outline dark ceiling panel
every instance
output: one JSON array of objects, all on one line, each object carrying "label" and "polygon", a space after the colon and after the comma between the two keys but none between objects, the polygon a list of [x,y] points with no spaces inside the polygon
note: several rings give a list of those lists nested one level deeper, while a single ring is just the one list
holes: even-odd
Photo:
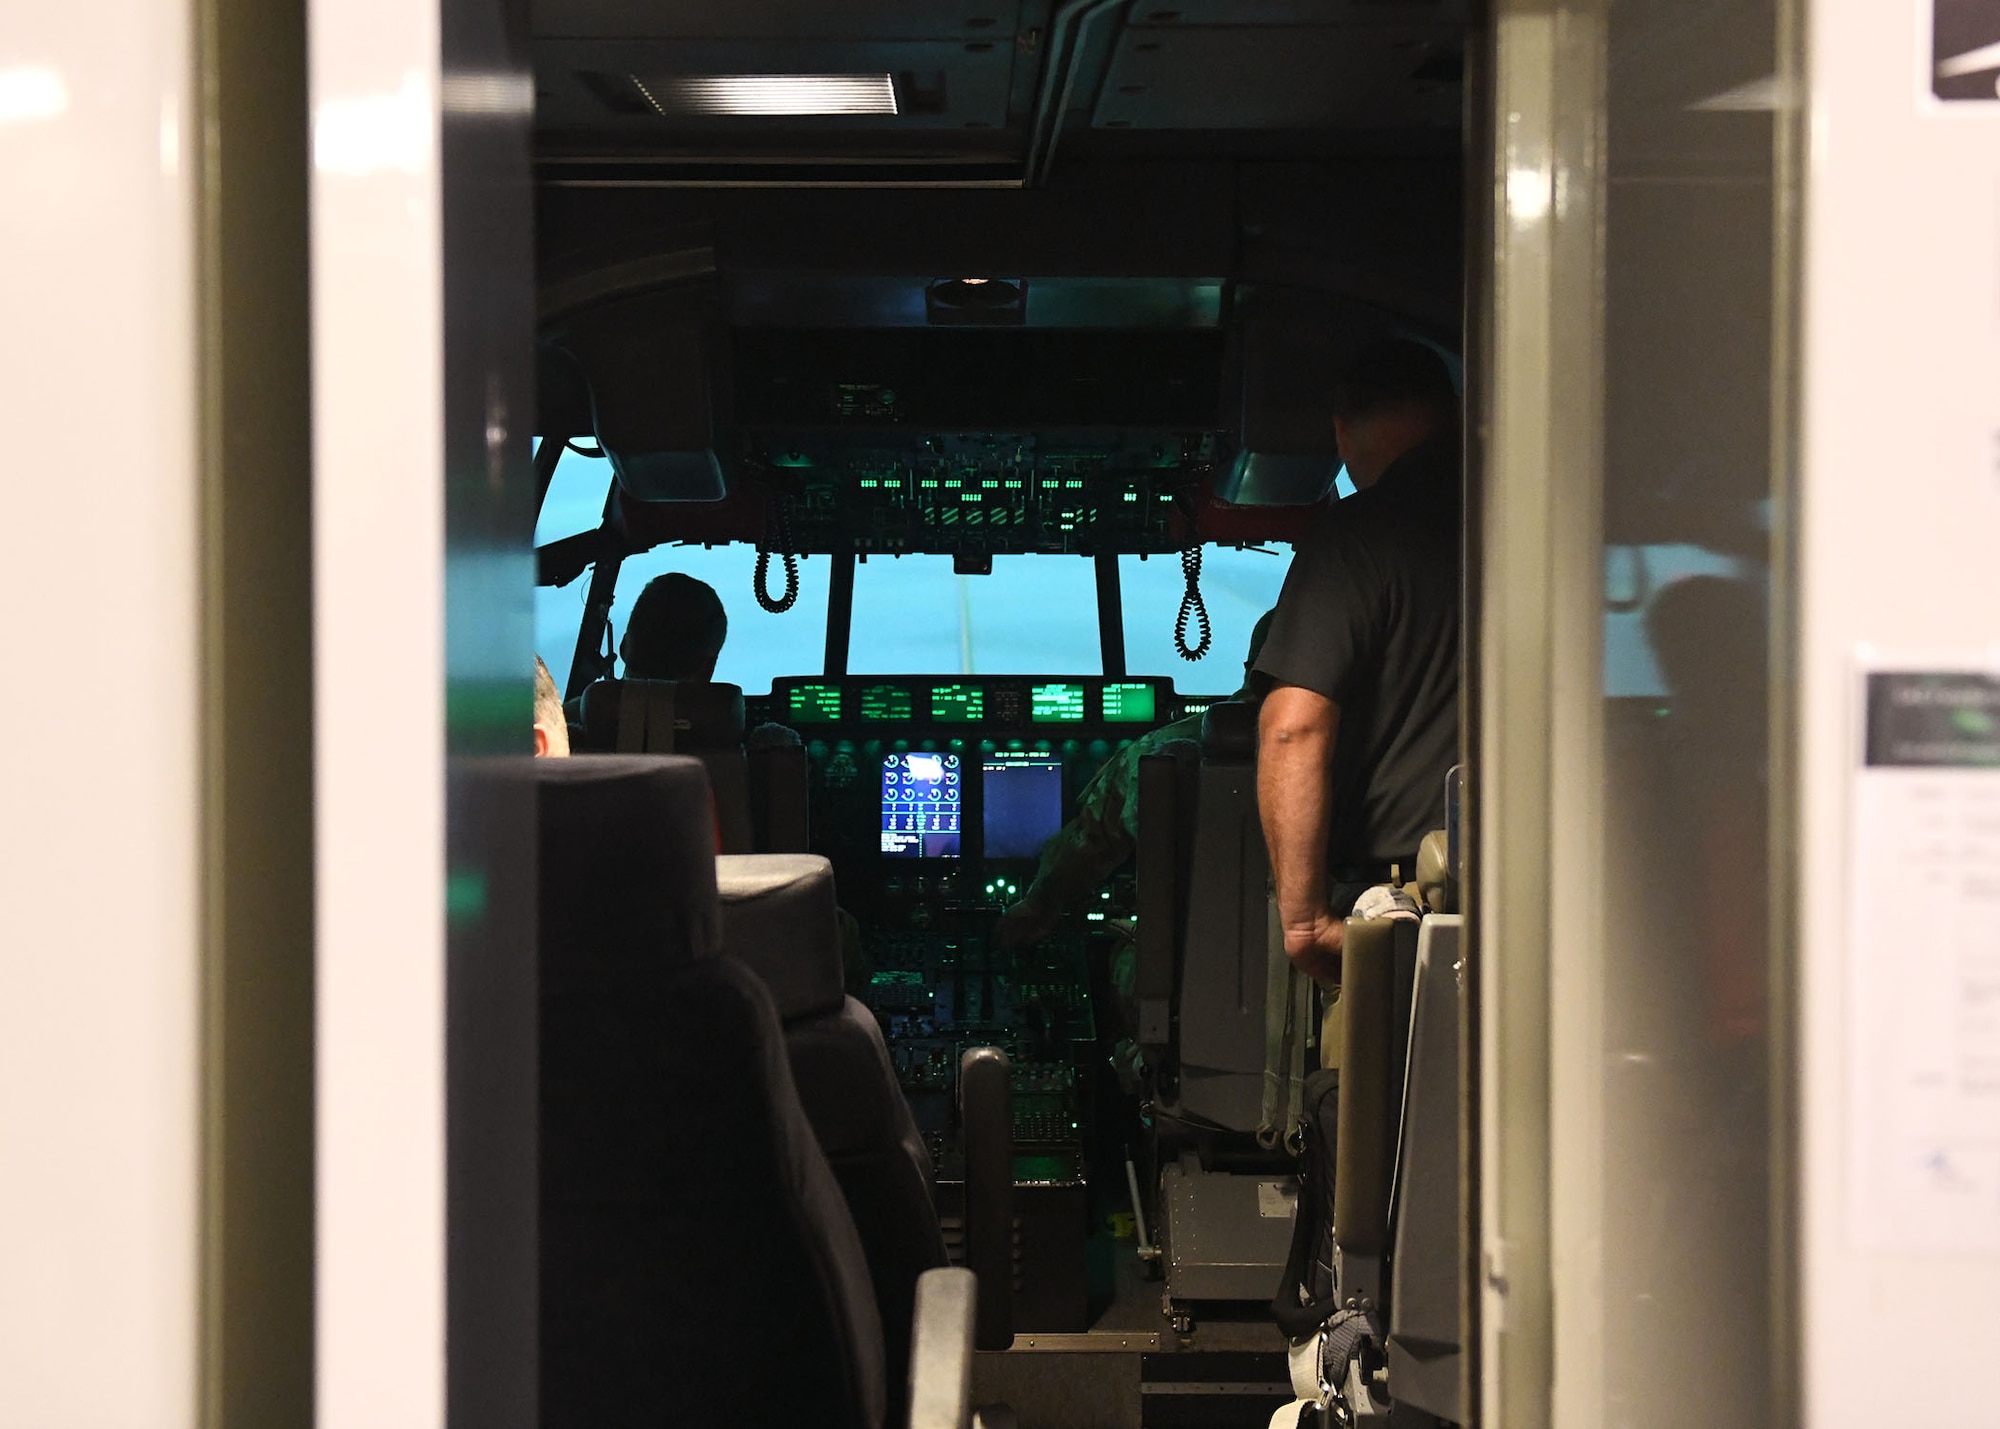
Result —
[{"label": "dark ceiling panel", "polygon": [[663,3],[659,0],[531,0],[531,31],[538,38],[646,38],[771,40],[856,39],[893,40],[995,38],[1011,42],[1018,24],[1020,0],[844,0],[730,0],[726,3]]},{"label": "dark ceiling panel", "polygon": [[1456,55],[1463,38],[1457,27],[1443,24],[1407,24],[1395,26],[1234,27],[1166,26],[1127,29],[1120,39],[1092,119],[1095,127],[1178,130],[1388,128],[1456,128],[1460,122],[1461,87],[1451,81],[1421,77],[1439,71],[1439,59]]},{"label": "dark ceiling panel", "polygon": [[1260,25],[1304,26],[1439,23],[1463,26],[1466,22],[1466,0],[1156,0],[1136,0],[1126,22],[1132,25],[1184,25],[1237,27]]},{"label": "dark ceiling panel", "polygon": [[[673,41],[627,39],[619,40],[541,40],[533,47],[538,89],[537,127],[545,131],[571,129],[744,135],[775,129],[810,134],[853,129],[885,131],[1002,126],[1006,123],[1014,57],[1012,44],[950,41]],[[895,75],[900,114],[757,117],[659,115],[651,110],[630,77],[780,73],[813,74],[884,74]]]}]

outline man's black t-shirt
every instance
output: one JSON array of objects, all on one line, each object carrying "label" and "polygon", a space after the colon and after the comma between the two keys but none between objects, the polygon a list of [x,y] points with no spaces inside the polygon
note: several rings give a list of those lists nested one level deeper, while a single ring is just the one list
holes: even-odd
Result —
[{"label": "man's black t-shirt", "polygon": [[1397,459],[1375,485],[1330,507],[1298,547],[1256,667],[1278,682],[1308,688],[1337,702],[1340,712],[1333,766],[1330,866],[1379,864],[1412,856],[1424,834],[1444,824],[1444,778],[1458,758],[1462,495],[1457,441],[1448,437],[1433,440]]}]

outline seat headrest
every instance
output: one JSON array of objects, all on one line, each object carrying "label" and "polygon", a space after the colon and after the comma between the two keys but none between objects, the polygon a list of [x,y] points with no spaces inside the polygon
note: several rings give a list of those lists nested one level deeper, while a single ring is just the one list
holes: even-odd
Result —
[{"label": "seat headrest", "polygon": [[719,855],[714,862],[722,915],[722,947],[725,954],[742,960],[765,981],[783,1021],[840,1009],[845,995],[843,962],[832,866],[823,856],[799,854]]},{"label": "seat headrest", "polygon": [[1208,708],[1203,717],[1201,742],[1204,759],[1210,761],[1230,761],[1255,759],[1258,743],[1259,707],[1252,702],[1233,700],[1219,701]]},{"label": "seat headrest", "polygon": [[[741,687],[728,683],[607,679],[594,682],[582,694],[580,708],[584,747],[594,752],[613,752],[636,742],[640,751],[686,753],[742,746],[746,722]],[[630,732],[624,728],[627,717],[639,721]]]},{"label": "seat headrest", "polygon": [[1445,830],[1436,830],[1424,835],[1419,848],[1415,876],[1415,882],[1426,906],[1432,913],[1456,913],[1456,878],[1449,861],[1448,838]]},{"label": "seat headrest", "polygon": [[686,757],[639,755],[538,759],[531,762],[538,803],[541,946],[568,971],[685,962],[714,955],[719,945],[720,917],[714,875],[714,822],[707,775],[698,761]]}]

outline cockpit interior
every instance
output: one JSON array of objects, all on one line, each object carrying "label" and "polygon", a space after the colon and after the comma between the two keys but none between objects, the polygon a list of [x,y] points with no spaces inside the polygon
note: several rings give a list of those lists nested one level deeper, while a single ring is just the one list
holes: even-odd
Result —
[{"label": "cockpit interior", "polygon": [[[914,1266],[968,1263],[980,1274],[972,1400],[1025,1426],[1262,1424],[1299,1396],[1271,1302],[1302,1275],[1293,1243],[1302,1187],[1344,1176],[1339,1279],[1353,1333],[1324,1363],[1346,1424],[1461,1420],[1452,804],[1439,781],[1431,865],[1397,869],[1428,914],[1354,954],[1379,969],[1346,996],[1352,1066],[1344,1093],[1320,1077],[1323,1001],[1272,949],[1252,705],[1237,700],[1251,625],[1276,599],[1293,542],[1347,490],[1329,403],[1341,361],[1385,335],[1429,345],[1463,383],[1468,10],[1455,1],[882,0],[662,6],[631,0],[533,0],[539,644],[561,690],[578,754],[676,753],[700,760],[714,793],[726,942],[807,907],[826,997],[802,1011],[771,974],[799,1091],[859,1228],[886,1336],[887,1423],[909,1413]],[[943,1259],[884,1221],[915,1215],[849,1145],[854,1114],[815,1105],[809,1026],[846,1000],[866,1010],[933,1197]],[[628,678],[618,646],[639,588],[663,570],[712,577],[732,629],[713,681]],[[1132,760],[1123,857],[1027,938],[1007,918],[1107,766]],[[607,1373],[670,1406],[675,1383],[545,1334],[544,1423]],[[813,1422],[880,1424],[882,1396],[849,1413],[829,1387]],[[544,1244],[543,1283],[580,1284]],[[1406,1085],[1429,1121],[1412,1132]],[[1000,1157],[1002,1188],[975,1185]]]}]

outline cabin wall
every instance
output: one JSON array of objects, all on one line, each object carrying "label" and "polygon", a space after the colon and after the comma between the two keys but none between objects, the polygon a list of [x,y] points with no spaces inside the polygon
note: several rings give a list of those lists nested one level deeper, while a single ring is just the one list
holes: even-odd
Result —
[{"label": "cabin wall", "polygon": [[[1875,6],[1816,0],[1806,6],[1806,104],[1799,164],[1804,184],[1798,648],[1800,770],[1795,800],[1800,1017],[1799,1113],[1803,1136],[1798,1174],[1807,1421],[1817,1426],[1995,1421],[1992,1350],[2000,1341],[2000,1096],[1993,1073],[2000,1042],[1989,1011],[2000,963],[2000,915],[1991,881],[2000,846],[1947,821],[1894,829],[1862,806],[1860,675],[1869,666],[1990,671],[2000,664],[2000,207],[2000,55],[1948,88],[1971,97],[1941,100],[1932,93],[1932,16],[1982,23],[1948,54],[2000,42],[1994,7],[1944,0]],[[2000,798],[2000,771],[1949,776],[1936,786],[1954,797]],[[1898,932],[1878,937],[1866,900],[1885,891],[1896,901]]]},{"label": "cabin wall", "polygon": [[202,790],[199,735],[201,595],[193,7],[146,0],[76,0],[10,9],[0,53],[0,369],[0,421],[12,437],[5,491],[10,551],[0,566],[0,607],[8,611],[9,731],[0,748],[0,1183],[0,1423],[178,1429],[196,1423],[198,1396]]}]

